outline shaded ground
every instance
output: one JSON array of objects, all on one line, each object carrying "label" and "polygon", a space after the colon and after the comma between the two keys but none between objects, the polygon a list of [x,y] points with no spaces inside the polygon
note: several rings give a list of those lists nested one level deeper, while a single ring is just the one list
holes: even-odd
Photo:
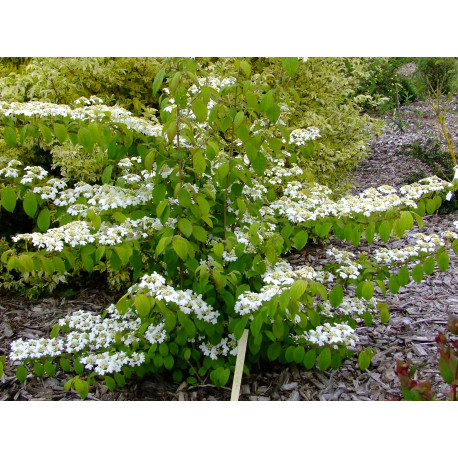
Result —
[{"label": "shaded ground", "polygon": [[[437,272],[419,284],[411,282],[395,296],[389,294],[383,300],[388,304],[391,316],[389,323],[383,326],[376,318],[371,328],[359,327],[360,349],[368,346],[377,351],[371,366],[366,372],[359,371],[356,358],[345,361],[341,368],[335,371],[306,370],[294,365],[271,368],[243,379],[240,399],[254,401],[289,400],[381,400],[401,398],[400,386],[395,371],[396,360],[410,360],[419,365],[417,379],[431,381],[438,398],[444,398],[448,388],[442,381],[437,366],[438,359],[434,341],[438,331],[445,331],[448,313],[458,313],[458,258],[452,255],[449,269],[444,273]],[[403,133],[391,121],[389,130],[372,144],[372,156],[360,164],[353,177],[354,192],[380,184],[403,185],[411,173],[424,170],[426,174],[432,173],[423,163],[401,153],[402,147],[416,141],[423,141],[435,134],[431,112],[419,102],[402,109],[401,114],[406,125]],[[0,297],[0,354],[8,354],[10,342],[19,338],[37,338],[49,335],[50,330],[60,317],[77,309],[100,311],[117,299],[102,290],[82,290],[73,298],[52,298],[29,300],[16,295]],[[149,376],[141,380],[131,379],[124,388],[111,392],[102,384],[97,383],[91,389],[88,399],[93,400],[230,400],[230,388],[217,388],[211,385],[195,387],[170,383],[158,377]],[[0,385],[0,400],[80,400],[77,393],[63,391],[63,385],[70,376],[59,370],[54,377],[39,379],[30,376],[23,386],[17,381],[13,369],[7,364]],[[324,264],[326,247],[307,247],[304,252],[291,256],[290,261],[294,264],[308,263],[313,266]],[[451,228],[457,213],[443,216],[435,215],[425,217],[425,226],[421,232],[438,232]],[[449,127],[454,137],[458,138],[456,103],[449,119]],[[332,240],[332,245],[354,252],[354,247]],[[367,247],[362,244],[357,249],[369,251],[377,248],[376,244]],[[400,247],[403,242],[391,240],[388,247]]]}]

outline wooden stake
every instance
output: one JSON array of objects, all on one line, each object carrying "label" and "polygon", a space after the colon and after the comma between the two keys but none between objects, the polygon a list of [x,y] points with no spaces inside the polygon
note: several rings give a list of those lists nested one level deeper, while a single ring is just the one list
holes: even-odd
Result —
[{"label": "wooden stake", "polygon": [[245,357],[248,337],[248,329],[245,329],[238,343],[238,349],[233,381],[231,397],[231,401],[239,401],[239,396],[242,378]]}]

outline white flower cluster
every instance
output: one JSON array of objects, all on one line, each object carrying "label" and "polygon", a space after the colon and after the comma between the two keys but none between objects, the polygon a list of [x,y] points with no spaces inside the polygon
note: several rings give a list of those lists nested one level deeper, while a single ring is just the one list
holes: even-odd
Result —
[{"label": "white flower cluster", "polygon": [[165,284],[165,278],[157,273],[143,276],[139,283],[129,288],[128,292],[134,297],[138,293],[153,297],[157,300],[163,300],[168,303],[175,303],[183,313],[188,314],[194,313],[198,319],[211,323],[216,324],[218,319],[219,313],[203,300],[201,295],[196,295],[192,290],[178,290]]},{"label": "white flower cluster", "polygon": [[[415,244],[401,249],[394,249],[380,248],[373,253],[373,259],[378,263],[390,264],[395,263],[404,263],[410,260],[411,258],[427,254],[433,253],[443,246],[445,246],[445,242],[441,237],[436,234],[427,235],[422,233],[417,233],[412,236],[415,240]],[[453,235],[454,233],[448,234]]]},{"label": "white flower cluster", "polygon": [[334,247],[326,251],[327,255],[334,257],[336,261],[340,266],[336,271],[336,272],[340,278],[345,279],[349,278],[352,279],[357,279],[362,268],[362,265],[352,260],[355,255],[351,252],[338,250]]},{"label": "white flower cluster", "polygon": [[272,267],[267,269],[266,273],[262,277],[265,284],[259,293],[249,291],[241,294],[238,298],[235,305],[235,312],[240,315],[251,314],[260,308],[263,302],[267,302],[275,296],[279,295],[293,284],[295,280],[301,279],[318,281],[323,283],[333,281],[334,277],[330,273],[322,271],[315,271],[312,267],[306,266],[299,267],[297,270],[293,270],[291,265],[285,261],[280,261]]},{"label": "white flower cluster", "polygon": [[38,181],[43,179],[49,174],[46,170],[39,166],[27,166],[23,169],[27,173],[21,178],[20,183],[23,184],[29,184],[36,180]]},{"label": "white flower cluster", "polygon": [[80,359],[80,362],[89,370],[94,370],[98,375],[102,376],[108,373],[116,373],[121,372],[123,366],[127,365],[132,367],[139,366],[145,361],[145,354],[140,352],[134,352],[128,357],[125,352],[117,352],[115,353],[105,352],[103,353],[90,353],[86,356]]},{"label": "white flower cluster", "polygon": [[317,139],[321,137],[319,129],[314,127],[310,127],[306,129],[296,129],[291,132],[290,137],[290,143],[300,146],[305,145],[308,141]]},{"label": "white flower cluster", "polygon": [[103,100],[100,98],[96,96],[92,95],[89,99],[83,96],[74,101],[75,105],[98,105],[103,104]]},{"label": "white flower cluster", "polygon": [[9,161],[6,167],[0,169],[0,177],[11,178],[16,178],[19,176],[20,170],[16,169],[15,167],[21,166],[23,164],[21,162],[15,159]]},{"label": "white flower cluster", "polygon": [[[63,338],[18,340],[12,342],[10,356],[11,361],[23,361],[28,358],[37,359],[48,356],[56,357],[64,353],[73,354],[84,351],[90,351],[80,361],[89,370],[94,369],[100,375],[120,371],[123,365],[138,366],[144,362],[145,358],[143,353],[133,353],[128,356],[123,352],[111,354],[107,352],[101,353],[97,351],[108,347],[114,343],[117,335],[121,334],[121,340],[127,345],[139,340],[135,333],[140,328],[141,320],[131,311],[121,316],[113,304],[106,310],[111,317],[103,319],[94,313],[80,310],[59,320],[59,325],[73,330]],[[152,324],[145,333],[151,332],[154,327]]]},{"label": "white flower cluster", "polygon": [[[219,355],[226,356],[229,354],[236,356],[238,352],[237,342],[233,334],[229,334],[227,338],[223,338],[217,345],[213,345],[209,342],[203,342],[199,345],[199,349],[202,351],[205,356],[209,356],[212,360],[216,360]],[[203,337],[199,336],[199,340],[203,340]]]},{"label": "white flower cluster", "polygon": [[358,196],[348,196],[335,201],[327,197],[330,192],[323,192],[323,186],[310,187],[303,183],[297,182],[289,183],[282,197],[263,208],[264,214],[286,216],[289,221],[295,223],[318,220],[330,216],[341,218],[354,217],[361,214],[366,216],[404,207],[417,207],[415,200],[425,194],[437,191],[448,190],[451,184],[436,177],[431,177],[416,184],[401,188],[402,197],[399,196],[388,187],[384,185],[378,189],[370,188],[366,190]]},{"label": "white flower cluster", "polygon": [[333,317],[338,315],[355,316],[353,315],[359,316],[363,314],[367,311],[375,309],[377,305],[377,300],[374,298],[367,300],[363,298],[360,299],[356,297],[349,297],[344,299],[336,308],[332,306],[329,301],[325,301],[319,304],[320,312],[321,314],[329,317]]},{"label": "white flower cluster", "polygon": [[297,340],[305,340],[313,344],[320,346],[330,345],[335,349],[339,349],[339,344],[349,347],[353,347],[359,339],[354,330],[348,324],[344,323],[333,324],[329,323],[325,323],[324,325],[320,325],[314,330],[306,331],[301,335],[294,338]]},{"label": "white flower cluster", "polygon": [[132,116],[130,112],[117,106],[111,107],[97,103],[97,99],[92,99],[91,104],[73,109],[67,105],[33,101],[27,102],[13,102],[9,103],[0,101],[0,113],[5,116],[16,115],[23,115],[27,117],[33,117],[37,116],[43,118],[64,117],[68,117],[73,120],[79,120],[100,121],[109,115],[110,122],[116,124],[120,123],[124,124],[130,129],[148,136],[162,136],[162,125],[156,122],[152,122],[145,119]]},{"label": "white flower cluster", "polygon": [[31,241],[33,246],[40,248],[44,248],[50,252],[61,252],[65,244],[72,247],[83,246],[92,243],[111,246],[118,245],[126,241],[135,240],[148,237],[152,231],[161,230],[163,227],[159,219],[146,217],[136,220],[128,218],[122,223],[113,225],[103,222],[98,231],[95,233],[92,223],[85,221],[74,221],[57,228],[50,229],[45,233],[38,232],[22,234],[12,237],[14,242],[21,240]]},{"label": "white flower cluster", "polygon": [[64,350],[64,343],[62,339],[48,339],[44,338],[38,339],[29,339],[25,341],[21,338],[11,343],[10,350],[9,359],[13,361],[22,361],[28,358],[39,358],[45,356],[52,356],[50,357],[59,356]]}]

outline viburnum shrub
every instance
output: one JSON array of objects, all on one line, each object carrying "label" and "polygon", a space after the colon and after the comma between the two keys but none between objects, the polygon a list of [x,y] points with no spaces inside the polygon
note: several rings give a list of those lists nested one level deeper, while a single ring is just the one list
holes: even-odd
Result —
[{"label": "viburnum shrub", "polygon": [[[100,182],[93,184],[58,175],[39,166],[27,166],[12,158],[0,168],[2,218],[23,210],[36,232],[13,234],[14,248],[1,254],[3,267],[15,275],[40,271],[65,277],[81,266],[90,274],[102,262],[117,272],[129,265],[134,283],[122,298],[101,314],[80,310],[60,319],[48,338],[13,341],[8,360],[17,365],[17,379],[25,381],[28,371],[52,376],[59,367],[77,374],[66,383],[86,398],[90,384],[101,377],[110,389],[126,384],[125,378],[170,370],[175,382],[227,384],[235,364],[237,344],[245,329],[250,329],[245,371],[266,361],[301,364],[310,370],[315,364],[322,370],[338,368],[358,342],[356,327],[362,321],[369,326],[378,310],[383,323],[390,319],[387,305],[373,297],[397,292],[413,278],[418,283],[438,266],[442,272],[449,266],[448,249],[458,250],[457,233],[409,235],[410,246],[392,251],[383,248],[358,255],[332,248],[327,251],[327,265],[321,271],[305,265],[292,268],[285,256],[292,250],[302,250],[310,240],[328,239],[332,235],[357,247],[362,236],[368,243],[408,235],[415,222],[421,227],[424,212],[433,213],[442,204],[441,196],[457,187],[457,181],[450,183],[433,176],[397,190],[387,185],[335,200],[328,186],[318,183],[298,165],[302,156],[311,156],[314,142],[322,133],[313,125],[298,130],[281,118],[292,98],[296,74],[309,63],[295,58],[272,59],[272,84],[257,79],[246,60],[234,60],[234,67],[222,76],[192,59],[166,58],[153,81],[153,92],[161,93],[159,118],[141,119],[118,107],[107,107],[98,98],[83,99],[80,108],[41,102],[0,103],[4,141],[12,147],[20,147],[30,136],[57,148],[70,142],[69,153],[82,146],[88,154],[97,151],[104,163]],[[359,355],[360,368],[367,369],[373,352],[368,348]]]}]

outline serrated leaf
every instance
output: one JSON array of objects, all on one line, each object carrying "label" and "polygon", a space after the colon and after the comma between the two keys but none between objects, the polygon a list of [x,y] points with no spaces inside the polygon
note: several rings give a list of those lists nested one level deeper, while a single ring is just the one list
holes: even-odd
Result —
[{"label": "serrated leaf", "polygon": [[207,164],[204,156],[202,150],[199,149],[193,156],[193,167],[195,172],[199,175],[203,174],[205,172]]},{"label": "serrated leaf", "polygon": [[13,212],[16,206],[17,199],[16,194],[16,192],[12,187],[8,186],[2,190],[1,197],[1,203],[3,207],[4,208],[9,212]]},{"label": "serrated leaf", "polygon": [[39,228],[42,232],[46,232],[49,229],[50,225],[50,214],[49,210],[45,206],[40,212],[37,219],[37,224]]},{"label": "serrated leaf", "polygon": [[384,242],[386,242],[389,240],[391,232],[391,226],[389,222],[385,220],[380,224],[378,232],[381,240]]},{"label": "serrated leaf", "polygon": [[205,243],[207,239],[207,231],[201,227],[199,226],[193,226],[192,229],[192,234],[196,240],[201,241],[199,242]]},{"label": "serrated leaf", "polygon": [[307,370],[309,370],[314,366],[316,359],[316,351],[315,349],[311,349],[305,354],[303,363]]},{"label": "serrated leaf", "polygon": [[330,291],[329,295],[329,299],[328,297],[330,303],[333,307],[337,307],[342,302],[344,295],[343,289],[341,285],[337,285]]},{"label": "serrated leaf", "polygon": [[299,346],[294,349],[293,356],[294,360],[297,364],[301,363],[304,359],[305,355],[305,350],[303,346]]},{"label": "serrated leaf", "polygon": [[188,208],[191,206],[192,202],[191,194],[185,189],[183,188],[181,188],[178,194],[178,198],[180,205],[186,208]]},{"label": "serrated leaf", "polygon": [[193,227],[191,222],[187,219],[185,218],[181,218],[178,222],[178,227],[181,232],[187,237],[190,237],[193,231]]},{"label": "serrated leaf", "polygon": [[297,71],[299,65],[299,61],[297,57],[284,57],[282,61],[282,65],[287,74],[291,77],[294,77]]},{"label": "serrated leaf", "polygon": [[37,362],[35,362],[33,368],[34,373],[39,377],[42,377],[44,374],[44,368],[42,364]]},{"label": "serrated leaf", "polygon": [[389,277],[388,283],[388,287],[392,294],[396,294],[399,292],[400,286],[397,276],[393,275]]},{"label": "serrated leaf", "polygon": [[433,274],[435,266],[435,261],[434,257],[428,257],[423,263],[423,269],[426,274],[429,275]]},{"label": "serrated leaf", "polygon": [[379,303],[377,306],[380,314],[381,320],[382,323],[384,324],[389,322],[390,316],[389,311],[387,305],[383,303]]},{"label": "serrated leaf", "polygon": [[294,237],[294,245],[298,251],[303,249],[307,243],[308,239],[308,233],[305,231],[299,231]]},{"label": "serrated leaf", "polygon": [[418,283],[420,283],[423,279],[424,275],[423,268],[421,264],[418,264],[414,266],[412,270],[412,278]]},{"label": "serrated leaf", "polygon": [[56,123],[55,125],[54,123],[54,132],[56,136],[56,137],[60,143],[64,143],[67,138],[67,131],[66,126],[60,123]]},{"label": "serrated leaf", "polygon": [[201,100],[200,99],[196,99],[192,104],[191,106],[192,110],[195,115],[198,122],[201,123],[205,122],[207,118],[208,113],[207,104]]},{"label": "serrated leaf", "polygon": [[114,391],[116,388],[116,384],[115,380],[111,377],[107,375],[106,375],[104,379],[107,387],[110,391]]},{"label": "serrated leaf", "polygon": [[22,383],[24,383],[27,377],[27,372],[24,366],[23,365],[19,365],[16,371],[16,376],[18,380]]},{"label": "serrated leaf", "polygon": [[318,366],[322,372],[328,369],[331,363],[331,351],[329,347],[325,347],[320,353],[317,359]]},{"label": "serrated leaf", "polygon": [[163,81],[165,74],[165,68],[161,68],[156,75],[154,79],[152,89],[153,95],[157,93]]},{"label": "serrated leaf", "polygon": [[172,245],[174,250],[179,257],[180,257],[184,262],[188,256],[188,246],[186,242],[183,238],[177,236],[173,238]]},{"label": "serrated leaf", "polygon": [[149,314],[151,307],[150,301],[148,297],[146,295],[142,294],[136,294],[135,299],[135,308],[137,312],[137,314],[141,317],[147,316]]},{"label": "serrated leaf", "polygon": [[4,139],[7,145],[11,147],[15,147],[17,144],[17,138],[16,127],[6,126],[4,129]]},{"label": "serrated leaf", "polygon": [[71,366],[69,361],[68,360],[68,359],[61,357],[59,361],[59,363],[63,371],[67,372],[71,371]]},{"label": "serrated leaf", "polygon": [[26,194],[23,200],[23,207],[25,212],[29,217],[33,218],[35,215],[38,208],[37,198],[36,198],[35,194],[31,193],[27,193],[29,194]]},{"label": "serrated leaf", "polygon": [[267,351],[267,355],[269,360],[272,361],[276,360],[279,356],[281,352],[281,346],[278,342],[274,342],[270,344]]},{"label": "serrated leaf", "polygon": [[104,168],[102,175],[102,182],[103,184],[107,184],[110,182],[113,169],[113,167],[112,165],[108,165],[108,166]]},{"label": "serrated leaf", "polygon": [[362,286],[362,297],[367,300],[369,300],[373,297],[374,291],[374,286],[372,282],[370,281],[366,281]]},{"label": "serrated leaf", "polygon": [[114,373],[114,378],[119,387],[121,387],[125,386],[126,383],[124,375],[123,375],[119,373]]},{"label": "serrated leaf", "polygon": [[398,278],[399,284],[402,286],[404,286],[408,284],[410,279],[410,276],[408,268],[405,266],[404,266],[400,268],[400,269],[397,276]]},{"label": "serrated leaf", "polygon": [[89,392],[89,387],[88,383],[84,380],[78,378],[78,379],[75,380],[74,385],[75,390],[77,391],[82,399],[86,398]]},{"label": "serrated leaf", "polygon": [[47,375],[48,375],[51,377],[55,374],[56,370],[55,366],[49,361],[46,361],[44,364],[44,369]]},{"label": "serrated leaf", "polygon": [[437,262],[439,269],[441,272],[445,272],[448,268],[449,264],[449,257],[448,253],[444,251],[436,256]]},{"label": "serrated leaf", "polygon": [[367,370],[369,368],[372,357],[371,353],[369,352],[364,351],[359,354],[358,361],[360,369],[363,371]]},{"label": "serrated leaf", "polygon": [[307,282],[303,280],[295,280],[293,284],[290,291],[290,297],[292,301],[296,301],[297,300],[303,295],[307,288]]}]

